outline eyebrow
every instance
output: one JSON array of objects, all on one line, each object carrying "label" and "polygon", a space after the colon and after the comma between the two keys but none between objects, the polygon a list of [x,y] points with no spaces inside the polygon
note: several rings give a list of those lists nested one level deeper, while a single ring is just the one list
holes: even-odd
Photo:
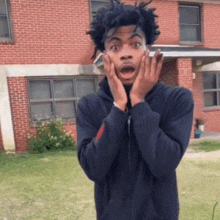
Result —
[{"label": "eyebrow", "polygon": [[136,37],[141,38],[139,39],[143,40],[143,38],[140,34],[136,33],[135,33],[130,37],[128,38],[131,39],[132,39]]},{"label": "eyebrow", "polygon": [[109,36],[111,37],[107,37],[106,39],[110,38],[109,39],[107,43],[109,44],[111,41],[117,40],[115,41],[121,41],[121,39],[120,38],[115,36],[113,37]]},{"label": "eyebrow", "polygon": [[[117,41],[121,41],[121,39],[119,37],[115,36],[111,37],[110,35],[108,38],[107,36],[107,39],[110,38],[108,42],[108,44],[112,41],[116,40]],[[140,34],[136,33],[133,33],[135,34],[131,34],[133,35],[128,38],[130,40],[136,37],[141,38],[139,39],[143,40],[143,38]]]}]

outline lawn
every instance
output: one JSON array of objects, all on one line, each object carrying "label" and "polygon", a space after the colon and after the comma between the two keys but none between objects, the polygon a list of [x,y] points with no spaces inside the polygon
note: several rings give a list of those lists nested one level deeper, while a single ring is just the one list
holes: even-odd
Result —
[{"label": "lawn", "polygon": [[[9,220],[66,220],[95,220],[95,211],[93,197],[93,183],[88,180],[80,167],[76,156],[76,152],[57,152],[34,155],[27,154],[12,156],[0,155],[0,219]],[[184,158],[177,170],[179,190],[180,208],[180,220],[212,220],[212,208],[216,202],[220,202],[220,189],[219,185],[220,175],[220,159],[213,160],[209,160],[197,158]],[[215,220],[220,219],[220,204],[216,205]]]},{"label": "lawn", "polygon": [[195,152],[201,151],[208,152],[213,151],[220,150],[220,142],[219,140],[214,141],[208,140],[195,140],[195,142],[190,144],[190,149],[191,149]]},{"label": "lawn", "polygon": [[0,219],[9,220],[63,220],[84,220],[95,219],[95,215],[93,199],[93,183],[89,181],[79,166],[77,161],[76,152],[60,152],[47,153],[36,155],[22,155],[10,157],[4,155],[0,156]]}]

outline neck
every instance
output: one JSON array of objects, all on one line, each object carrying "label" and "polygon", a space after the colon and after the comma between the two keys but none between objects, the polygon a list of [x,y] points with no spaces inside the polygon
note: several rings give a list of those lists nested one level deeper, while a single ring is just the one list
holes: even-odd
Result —
[{"label": "neck", "polygon": [[128,101],[127,106],[129,110],[131,108],[130,95],[130,91],[132,87],[132,85],[124,85],[125,90],[127,95]]}]

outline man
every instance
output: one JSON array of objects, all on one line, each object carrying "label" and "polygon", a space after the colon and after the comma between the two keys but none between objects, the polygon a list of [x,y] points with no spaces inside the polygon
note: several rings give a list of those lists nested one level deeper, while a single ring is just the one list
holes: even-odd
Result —
[{"label": "man", "polygon": [[100,10],[93,21],[89,33],[95,43],[96,49],[103,52],[106,78],[101,82],[99,92],[82,98],[78,106],[77,115],[77,132],[78,158],[81,165],[88,177],[95,182],[95,201],[98,220],[177,220],[179,211],[176,175],[175,171],[188,145],[192,125],[193,111],[193,103],[191,94],[186,88],[168,87],[158,82],[162,66],[163,58],[160,51],[156,51],[153,58],[149,59],[149,52],[150,46],[155,40],[159,34],[155,19],[154,9],[148,9],[146,3],[141,3],[134,6],[126,5],[117,1],[113,1],[110,7]]}]

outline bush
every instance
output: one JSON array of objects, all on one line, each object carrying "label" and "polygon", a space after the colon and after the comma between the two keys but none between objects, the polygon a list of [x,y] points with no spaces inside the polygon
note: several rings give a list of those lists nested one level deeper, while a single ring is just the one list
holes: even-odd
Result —
[{"label": "bush", "polygon": [[71,135],[65,132],[62,121],[60,118],[54,118],[49,121],[40,121],[35,125],[33,126],[36,128],[37,132],[36,134],[29,136],[28,135],[29,152],[32,153],[42,153],[48,150],[52,151],[59,150],[69,149],[70,150],[75,150],[75,143]]}]

